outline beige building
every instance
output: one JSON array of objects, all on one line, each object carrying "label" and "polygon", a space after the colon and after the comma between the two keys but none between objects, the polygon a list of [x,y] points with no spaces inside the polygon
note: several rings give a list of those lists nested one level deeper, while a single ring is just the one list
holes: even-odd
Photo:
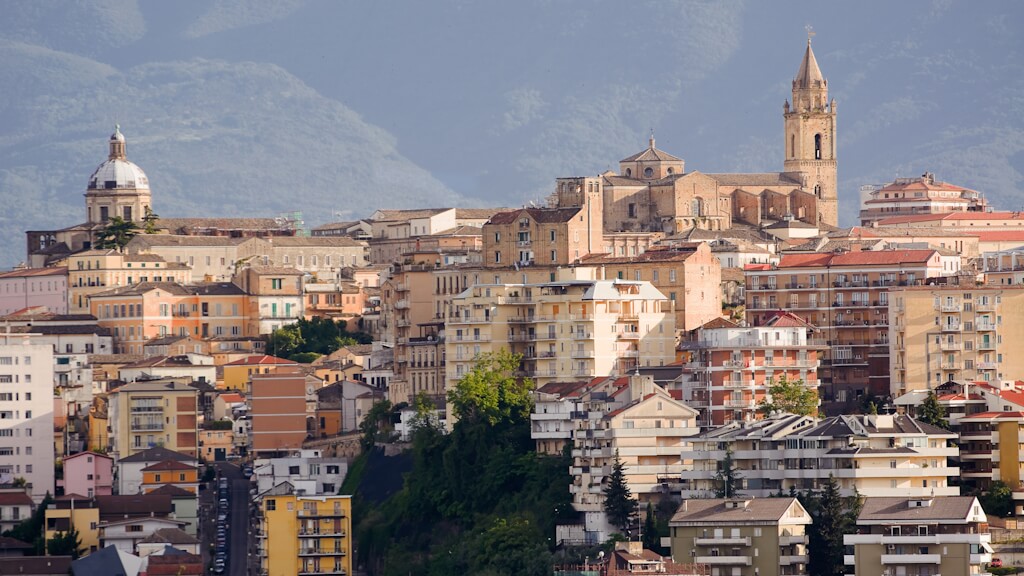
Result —
[{"label": "beige building", "polygon": [[847,554],[844,558],[848,573],[858,576],[943,574],[970,575],[987,574],[987,568],[992,559],[991,537],[985,513],[975,496],[948,496],[888,497],[869,497],[864,500],[857,522],[857,533],[844,535],[844,545],[853,548],[853,554]]},{"label": "beige building", "polygon": [[722,315],[721,285],[721,266],[707,243],[682,243],[667,247],[655,247],[635,256],[592,255],[582,259],[581,264],[603,270],[603,278],[636,281],[648,281],[671,301],[675,309],[675,319],[676,329],[686,331],[693,330]]},{"label": "beige building", "polygon": [[297,269],[285,266],[245,266],[236,276],[234,282],[248,294],[248,323],[247,334],[269,334],[285,325],[294,323],[300,318],[304,317],[304,309],[303,272]]},{"label": "beige building", "polygon": [[893,288],[889,299],[891,367],[891,390],[894,397],[915,390],[933,389],[948,381],[961,382],[980,381],[998,384],[1000,380],[1021,378],[1024,373],[1024,361],[1018,365],[1014,352],[1024,347],[1024,322],[1013,321],[1024,307],[1024,287],[973,286],[931,286]]},{"label": "beige building", "polygon": [[754,422],[734,422],[711,430],[691,440],[692,450],[681,454],[684,460],[692,460],[694,466],[681,474],[684,497],[709,497],[719,487],[715,477],[723,461],[730,452],[739,477],[737,492],[744,496],[767,497],[794,489],[801,491],[822,489],[830,476],[834,476],[843,495],[891,496],[958,495],[960,489],[948,481],[959,476],[959,469],[950,465],[950,459],[957,459],[960,451],[950,444],[957,439],[957,434],[902,416],[883,415],[841,416],[820,420],[788,414],[776,414]]},{"label": "beige building", "polygon": [[519,375],[533,379],[538,387],[552,381],[579,379],[626,374],[641,366],[660,366],[674,361],[674,313],[671,302],[648,282],[567,279],[563,281],[537,284],[481,284],[473,286],[454,299],[453,313],[446,321],[447,390],[469,371],[480,354],[505,349],[523,355]]},{"label": "beige building", "polygon": [[812,523],[812,518],[796,498],[730,498],[716,499],[684,500],[669,523],[672,554],[675,559],[692,559],[695,564],[709,566],[711,574],[739,576],[805,575],[808,559],[806,527]]},{"label": "beige building", "polygon": [[68,278],[68,304],[70,313],[90,313],[89,297],[93,294],[105,291],[112,288],[147,282],[175,282],[183,284],[192,281],[192,272],[186,265],[176,262],[167,262],[160,256],[149,254],[135,254],[125,253],[115,250],[87,250],[67,256]]},{"label": "beige building", "polygon": [[[603,251],[604,243],[602,233],[600,196],[595,192],[573,192],[582,202],[579,206],[555,208],[527,208],[495,214],[483,227],[483,266],[490,268],[526,267],[535,265],[558,266],[576,262],[588,254]],[[585,182],[574,186],[584,188],[593,184]],[[560,181],[560,186],[566,186],[566,182]],[[595,179],[578,179],[586,182]]]},{"label": "beige building", "polygon": [[198,390],[177,380],[168,379],[136,382],[124,385],[110,392],[108,405],[110,454],[117,461],[141,451],[158,446],[195,457],[198,453],[198,423],[199,417]]}]

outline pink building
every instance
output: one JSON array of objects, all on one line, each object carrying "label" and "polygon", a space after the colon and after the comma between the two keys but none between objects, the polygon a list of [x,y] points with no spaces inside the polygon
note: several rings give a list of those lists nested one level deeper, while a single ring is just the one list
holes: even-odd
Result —
[{"label": "pink building", "polygon": [[82,452],[64,458],[64,494],[79,494],[91,498],[95,496],[112,496],[112,481],[113,459],[108,456],[92,452]]},{"label": "pink building", "polygon": [[68,294],[67,267],[53,267],[51,268],[22,268],[0,273],[0,317],[29,307],[44,306],[51,312],[57,314],[67,314]]}]

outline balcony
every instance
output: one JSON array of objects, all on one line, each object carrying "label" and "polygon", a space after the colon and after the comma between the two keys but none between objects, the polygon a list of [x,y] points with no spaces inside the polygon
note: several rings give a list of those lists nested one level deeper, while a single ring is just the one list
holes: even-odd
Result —
[{"label": "balcony", "polygon": [[396,285],[395,283],[395,288],[396,292],[405,292],[409,291],[409,284],[407,283],[397,283]]},{"label": "balcony", "polygon": [[940,350],[945,351],[957,351],[961,350],[962,344],[959,342],[954,342],[940,341]]},{"label": "balcony", "polygon": [[753,409],[757,406],[754,400],[740,400],[728,399],[724,401],[724,405],[729,408],[740,409]]},{"label": "balcony", "polygon": [[975,327],[977,332],[987,332],[996,331],[996,326],[994,323],[987,321],[976,321]]},{"label": "balcony", "polygon": [[642,337],[639,332],[634,332],[621,332],[617,333],[619,338],[625,340],[638,340]]},{"label": "balcony", "polygon": [[994,370],[998,368],[998,364],[995,362],[986,362],[983,361],[975,363],[978,370]]},{"label": "balcony", "polygon": [[781,555],[779,564],[781,565],[808,564],[808,555]]},{"label": "balcony", "polygon": [[163,407],[159,406],[132,406],[130,409],[131,413],[163,413]]},{"label": "balcony", "polygon": [[590,332],[572,332],[572,339],[587,340],[593,339],[593,334]]},{"label": "balcony", "polygon": [[409,302],[407,299],[400,299],[394,304],[395,309],[407,309],[410,307]]},{"label": "balcony", "polygon": [[133,422],[130,427],[131,431],[162,431],[164,427],[163,423],[157,422],[141,423],[137,423]]},{"label": "balcony", "polygon": [[347,552],[343,549],[337,550],[315,547],[317,548],[300,548],[298,555],[301,556],[345,556]]},{"label": "balcony", "polygon": [[592,351],[584,350],[574,350],[571,354],[571,358],[595,358],[595,352],[591,350]]},{"label": "balcony", "polygon": [[346,537],[346,530],[339,530],[335,531],[324,529],[316,529],[300,528],[299,533],[300,537],[317,538],[329,538]]},{"label": "balcony", "polygon": [[639,316],[637,314],[628,312],[618,314],[618,322],[636,322],[639,320]]},{"label": "balcony", "polygon": [[751,537],[736,537],[716,536],[714,537],[696,537],[694,540],[694,545],[699,546],[714,546],[719,545],[744,546],[748,547],[751,546]]},{"label": "balcony", "polygon": [[726,388],[746,388],[755,386],[755,380],[726,380],[722,382],[722,386]]},{"label": "balcony", "polygon": [[942,332],[961,332],[961,325],[956,322],[948,322],[940,324],[940,328]]},{"label": "balcony", "polygon": [[939,554],[881,554],[881,562],[883,565],[890,564],[940,564],[942,556]]},{"label": "balcony", "polygon": [[339,508],[331,510],[327,509],[317,510],[298,510],[298,517],[303,518],[342,518],[346,516],[345,511]]},{"label": "balcony", "polygon": [[995,340],[991,339],[981,339],[977,345],[977,350],[996,350],[996,344]]},{"label": "balcony", "polygon": [[943,303],[937,307],[940,311],[945,312],[961,312],[961,306],[959,303],[949,304]]},{"label": "balcony", "polygon": [[694,562],[698,564],[705,564],[715,566],[735,565],[750,566],[751,564],[751,556],[694,556]]},{"label": "balcony", "polygon": [[321,568],[308,567],[302,569],[298,572],[298,576],[346,576],[346,570],[339,568],[334,569],[325,567]]},{"label": "balcony", "polygon": [[484,324],[491,323],[492,319],[490,317],[480,316],[466,316],[462,317],[458,316],[451,316],[446,323],[455,325],[462,324]]},{"label": "balcony", "polygon": [[510,305],[529,304],[533,303],[532,297],[506,296],[498,297],[497,303],[501,305]]}]

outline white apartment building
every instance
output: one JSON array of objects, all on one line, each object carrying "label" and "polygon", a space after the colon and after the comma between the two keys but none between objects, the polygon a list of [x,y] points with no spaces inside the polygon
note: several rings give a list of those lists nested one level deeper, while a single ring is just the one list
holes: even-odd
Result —
[{"label": "white apartment building", "polygon": [[330,457],[322,456],[320,450],[301,450],[290,456],[277,458],[259,458],[254,461],[253,474],[256,480],[258,493],[261,494],[287,481],[293,487],[297,494],[310,495],[336,495],[347,473],[347,459],[343,457]]},{"label": "white apartment building", "polygon": [[8,483],[23,477],[31,487],[31,496],[36,503],[40,502],[47,493],[54,494],[54,448],[53,437],[54,415],[53,380],[54,368],[53,349],[50,345],[37,342],[32,334],[0,334],[0,483]]},{"label": "white apartment building", "polygon": [[960,476],[960,470],[949,463],[959,458],[955,433],[920,422],[903,415],[844,415],[821,420],[789,414],[777,414],[756,422],[735,422],[712,430],[692,439],[692,450],[683,452],[682,459],[693,461],[693,469],[682,472],[683,498],[712,497],[716,488],[716,476],[723,460],[730,454],[740,477],[737,490],[741,496],[768,497],[794,488],[800,491],[822,489],[830,476],[834,476],[843,495],[858,493],[864,496],[956,496],[960,488],[949,483],[949,478]]}]

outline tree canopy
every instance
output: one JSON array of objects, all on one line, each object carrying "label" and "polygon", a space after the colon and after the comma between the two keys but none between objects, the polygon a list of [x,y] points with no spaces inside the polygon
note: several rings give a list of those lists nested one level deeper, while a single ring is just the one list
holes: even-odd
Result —
[{"label": "tree canopy", "polygon": [[716,498],[733,498],[737,496],[741,477],[736,469],[732,450],[728,449],[724,458],[719,464],[714,480]]},{"label": "tree canopy", "polygon": [[82,544],[77,530],[72,524],[68,532],[56,532],[53,537],[47,541],[46,546],[47,554],[51,556],[70,556],[75,560],[81,555],[82,549]]},{"label": "tree canopy", "polygon": [[605,500],[603,504],[604,510],[609,523],[619,529],[621,533],[626,534],[635,522],[637,515],[638,503],[633,497],[625,476],[624,465],[617,449],[616,450],[612,470],[607,482],[603,490]]},{"label": "tree canopy", "polygon": [[934,390],[929,390],[928,395],[917,408],[915,414],[917,420],[935,426],[946,429],[949,429],[949,423],[946,417],[947,414],[944,406],[939,403]]},{"label": "tree canopy", "polygon": [[94,247],[98,249],[111,249],[122,250],[129,241],[135,236],[140,233],[139,227],[132,221],[124,219],[118,216],[112,216],[107,223],[96,232],[96,239]]},{"label": "tree canopy", "polygon": [[372,343],[372,337],[362,332],[347,332],[347,321],[341,320],[337,321],[320,317],[309,319],[300,318],[295,323],[284,326],[272,332],[267,338],[266,350],[272,355],[298,361],[309,360],[309,354],[324,355],[330,354],[343,346]]},{"label": "tree canopy", "polygon": [[533,404],[531,392],[533,386],[532,381],[516,377],[515,372],[520,364],[521,356],[513,354],[504,348],[496,352],[485,353],[479,356],[471,370],[459,379],[453,390],[448,392],[448,400],[452,405],[458,420],[483,421],[492,426],[502,422],[528,421]]},{"label": "tree canopy", "polygon": [[859,496],[855,494],[849,497],[841,496],[838,483],[831,474],[822,491],[817,494],[809,493],[799,499],[813,519],[813,524],[808,527],[809,573],[815,576],[840,576],[845,575],[843,535],[856,532],[856,521],[861,505]]},{"label": "tree canopy", "polygon": [[790,382],[784,374],[770,384],[768,391],[768,396],[759,403],[758,410],[765,414],[770,414],[774,412],[784,412],[804,416],[816,416],[819,399],[817,391],[806,385],[801,378]]}]

